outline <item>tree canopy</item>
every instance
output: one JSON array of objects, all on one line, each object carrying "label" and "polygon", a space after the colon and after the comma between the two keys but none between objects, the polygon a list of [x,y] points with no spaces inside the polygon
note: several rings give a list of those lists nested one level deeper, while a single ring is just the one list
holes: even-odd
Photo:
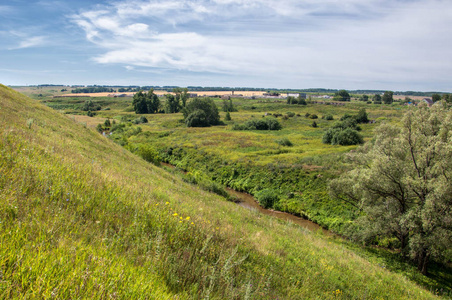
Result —
[{"label": "tree canopy", "polygon": [[383,95],[382,100],[385,104],[392,104],[393,102],[393,92],[391,91],[385,91]]},{"label": "tree canopy", "polygon": [[189,127],[205,127],[213,125],[218,125],[220,122],[220,118],[218,109],[216,105],[212,99],[206,98],[195,98],[187,104],[185,108],[182,111],[186,125]]},{"label": "tree canopy", "polygon": [[451,259],[452,244],[452,112],[439,103],[430,108],[422,106],[405,114],[400,127],[392,125],[382,125],[377,129],[374,141],[363,146],[349,156],[354,169],[329,183],[331,195],[353,204],[362,212],[356,222],[358,230],[355,237],[367,242],[374,242],[393,238],[395,247],[401,250],[402,255],[411,257],[418,264],[418,268],[423,274],[427,273],[429,260]]},{"label": "tree canopy", "polygon": [[351,99],[351,97],[349,93],[345,90],[339,90],[339,91],[335,93],[334,98],[335,101],[350,101]]},{"label": "tree canopy", "polygon": [[153,89],[151,89],[148,93],[141,91],[141,90],[134,95],[132,104],[134,108],[135,113],[138,114],[150,114],[157,113],[159,109],[160,105],[160,101],[157,95],[155,94]]}]

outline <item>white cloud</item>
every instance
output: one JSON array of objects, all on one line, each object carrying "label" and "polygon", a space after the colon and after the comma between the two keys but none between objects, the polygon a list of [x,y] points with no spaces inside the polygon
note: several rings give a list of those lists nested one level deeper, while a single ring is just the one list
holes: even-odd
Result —
[{"label": "white cloud", "polygon": [[47,37],[45,36],[31,36],[28,34],[23,32],[13,31],[9,31],[8,34],[10,37],[14,37],[14,39],[20,39],[20,41],[14,46],[7,49],[11,50],[22,49],[26,48],[37,47],[45,45],[47,42]]},{"label": "white cloud", "polygon": [[448,37],[452,36],[452,2],[444,0],[424,0],[408,1],[370,0],[365,2],[358,0],[216,0],[168,1],[154,0],[144,1],[135,0],[119,2],[73,16],[72,21],[85,31],[87,39],[99,46],[105,52],[93,59],[99,63],[108,64],[123,64],[130,68],[134,66],[226,74],[239,74],[245,77],[262,78],[262,82],[272,79],[288,86],[299,86],[305,82],[319,86],[355,88],[373,87],[380,88],[385,85],[400,84],[407,80],[418,82],[434,80],[435,75],[448,76],[452,70],[448,51],[452,46],[452,42]]}]

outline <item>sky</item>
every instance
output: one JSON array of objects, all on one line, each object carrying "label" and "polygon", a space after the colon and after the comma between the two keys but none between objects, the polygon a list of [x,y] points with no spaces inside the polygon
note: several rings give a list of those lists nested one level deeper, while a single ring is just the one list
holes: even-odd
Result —
[{"label": "sky", "polygon": [[302,89],[306,88],[359,89],[372,89],[402,91],[433,91],[452,92],[452,0],[180,0],[0,0],[0,83],[7,85],[61,84],[70,85],[140,85],[249,87]]}]

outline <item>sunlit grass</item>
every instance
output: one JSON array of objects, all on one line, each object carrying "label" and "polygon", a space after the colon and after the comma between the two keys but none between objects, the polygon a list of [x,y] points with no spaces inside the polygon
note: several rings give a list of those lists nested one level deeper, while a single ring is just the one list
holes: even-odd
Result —
[{"label": "sunlit grass", "polygon": [[[177,177],[144,161],[92,130],[63,115],[50,110],[2,86],[0,92],[0,298],[49,298],[194,299],[243,299],[247,296],[254,299],[435,299],[430,292],[417,286],[401,275],[392,273],[344,246],[340,239],[309,232],[291,223],[281,221],[244,209],[217,196],[185,183]],[[30,127],[26,124],[29,118],[34,120]]]}]

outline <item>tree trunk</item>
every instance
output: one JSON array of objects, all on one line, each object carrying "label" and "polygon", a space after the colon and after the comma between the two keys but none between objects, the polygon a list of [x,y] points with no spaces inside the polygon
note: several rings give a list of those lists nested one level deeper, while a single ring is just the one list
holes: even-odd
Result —
[{"label": "tree trunk", "polygon": [[418,257],[418,269],[423,275],[427,275],[428,273],[428,268],[429,256],[426,250],[422,250]]}]

